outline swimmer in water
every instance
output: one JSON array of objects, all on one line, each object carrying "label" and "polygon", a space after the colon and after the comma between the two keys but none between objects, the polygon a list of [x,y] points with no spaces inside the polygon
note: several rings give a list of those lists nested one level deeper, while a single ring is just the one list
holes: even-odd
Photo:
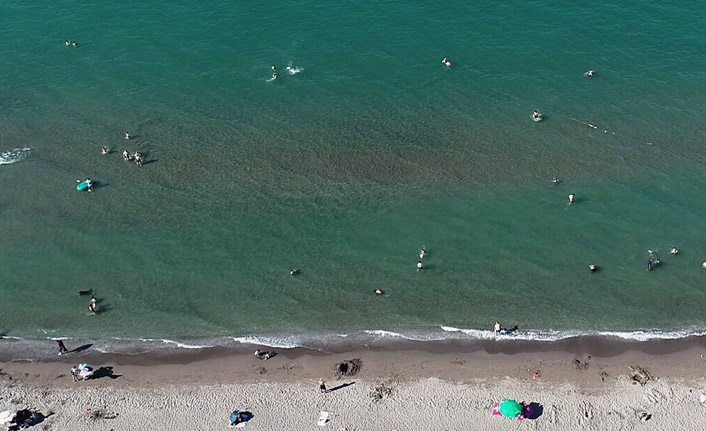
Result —
[{"label": "swimmer in water", "polygon": [[65,43],[66,46],[70,46],[71,44],[72,43],[68,40],[66,40]]},{"label": "swimmer in water", "polygon": [[589,270],[592,272],[596,272],[597,270],[598,269],[596,265],[592,264],[589,265]]},{"label": "swimmer in water", "polygon": [[124,150],[122,154],[124,160],[129,161],[132,159],[132,156],[128,150]]},{"label": "swimmer in water", "polygon": [[532,114],[532,118],[535,119],[539,119],[541,116],[537,110],[534,110]]},{"label": "swimmer in water", "polygon": [[442,60],[442,65],[443,63],[446,68],[450,68],[452,65],[450,61],[445,57]]},{"label": "swimmer in water", "polygon": [[673,247],[670,251],[671,254],[674,255],[678,254],[679,251],[677,247]]},{"label": "swimmer in water", "polygon": [[72,45],[73,47],[77,47],[77,43],[74,39],[74,41],[72,41]]},{"label": "swimmer in water", "polygon": [[553,177],[552,182],[552,184],[556,185],[559,182],[557,177]]},{"label": "swimmer in water", "polygon": [[300,272],[298,269],[293,269],[290,271],[290,275],[293,276],[295,276],[301,273]]},{"label": "swimmer in water", "polygon": [[272,79],[276,79],[277,77],[277,72],[276,65],[273,64],[271,67],[272,72]]},{"label": "swimmer in water", "polygon": [[594,77],[595,73],[595,71],[594,70],[590,70],[585,73],[585,76],[590,77]]},{"label": "swimmer in water", "polygon": [[376,289],[375,292],[376,295],[379,296],[383,295],[384,293],[384,291],[380,289]]},{"label": "swimmer in water", "polygon": [[102,147],[101,152],[102,155],[105,155],[109,153],[109,149],[106,147]]},{"label": "swimmer in water", "polygon": [[573,192],[571,195],[570,193],[568,197],[569,205],[570,205],[574,203],[575,199],[575,195]]},{"label": "swimmer in water", "polygon": [[131,134],[130,136],[129,132],[125,132],[124,137],[125,140],[130,140],[131,138]]},{"label": "swimmer in water", "polygon": [[424,268],[423,262],[420,260],[419,262],[418,260],[417,267],[417,271],[422,271]]},{"label": "swimmer in water", "polygon": [[497,322],[496,320],[494,327],[493,332],[495,335],[499,335],[500,334],[502,330],[500,322]]},{"label": "swimmer in water", "polygon": [[423,248],[420,249],[419,257],[420,259],[424,259],[426,257],[427,251]]}]

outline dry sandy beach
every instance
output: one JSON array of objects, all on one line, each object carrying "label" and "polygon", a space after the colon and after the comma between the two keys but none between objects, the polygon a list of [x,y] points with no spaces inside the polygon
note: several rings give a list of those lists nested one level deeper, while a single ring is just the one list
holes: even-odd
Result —
[{"label": "dry sandy beach", "polygon": [[[270,360],[259,360],[250,350],[239,352],[211,349],[166,356],[101,354],[87,350],[58,357],[41,356],[36,360],[13,360],[12,355],[18,344],[0,339],[0,410],[35,407],[50,417],[33,429],[56,430],[226,430],[230,412],[236,409],[250,411],[254,416],[245,427],[252,430],[313,430],[317,429],[389,431],[436,430],[499,430],[522,429],[555,430],[585,429],[606,430],[654,429],[659,430],[703,430],[706,408],[699,403],[699,395],[706,390],[706,340],[699,336],[684,340],[633,343],[581,340],[553,343],[488,343],[474,347],[429,343],[329,353],[301,349],[281,350]],[[541,404],[537,419],[521,421],[492,416],[492,404],[507,397]],[[111,372],[100,378],[73,383],[68,369],[81,361]],[[336,363],[360,358],[361,368],[354,376],[340,377],[335,374]],[[320,411],[330,412],[330,421],[323,427],[316,426]],[[318,380],[323,377],[330,392],[322,394],[318,389]],[[635,379],[650,377],[643,385],[630,378],[637,370],[644,371]],[[653,416],[646,423],[637,419],[643,411]],[[94,418],[86,409],[115,418]]]}]

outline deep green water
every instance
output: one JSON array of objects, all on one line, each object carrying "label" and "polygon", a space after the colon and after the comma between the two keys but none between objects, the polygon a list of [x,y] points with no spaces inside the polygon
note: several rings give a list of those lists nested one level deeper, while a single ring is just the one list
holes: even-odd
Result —
[{"label": "deep green water", "polygon": [[[0,316],[0,334],[34,338],[49,335],[183,338],[259,334],[350,332],[363,329],[422,330],[444,326],[488,329],[496,319],[523,328],[579,331],[704,328],[706,300],[706,227],[704,130],[706,83],[706,10],[697,3],[636,1],[628,5],[601,0],[568,4],[540,2],[301,1],[240,5],[236,2],[150,1],[95,2],[7,0],[0,5],[0,151],[31,148],[22,161],[0,165],[0,297],[7,311]],[[90,317],[77,291],[93,288],[100,300],[102,313]],[[142,168],[121,160],[121,150],[142,150],[148,162]],[[98,181],[93,194],[76,192],[76,178]],[[647,273],[647,248],[657,251],[663,264]],[[429,249],[425,272],[415,271],[419,247]],[[529,121],[533,108],[546,114],[543,123]],[[283,68],[290,60],[302,73],[288,75]],[[279,67],[279,78],[269,83],[271,63]],[[106,157],[99,153],[104,144],[116,151]],[[439,61],[446,56],[454,63],[447,71]],[[78,40],[79,48],[65,47],[64,39]],[[578,202],[568,207],[567,194],[575,192]],[[589,262],[602,268],[595,274],[586,270]],[[668,256],[672,245],[681,248],[679,256]],[[593,79],[582,75],[588,68],[598,71]],[[386,297],[375,298],[374,288],[386,290]],[[135,136],[130,142],[121,138],[126,130]]]}]

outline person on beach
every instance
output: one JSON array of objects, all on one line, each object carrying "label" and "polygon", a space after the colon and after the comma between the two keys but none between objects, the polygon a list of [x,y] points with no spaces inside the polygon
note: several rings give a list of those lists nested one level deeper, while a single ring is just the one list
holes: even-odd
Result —
[{"label": "person on beach", "polygon": [[71,369],[71,373],[70,371],[73,381],[74,382],[78,382],[79,378],[78,380],[79,371],[77,366],[73,366]]},{"label": "person on beach", "polygon": [[423,248],[420,249],[419,257],[420,259],[424,259],[426,257],[427,251]]},{"label": "person on beach", "polygon": [[500,335],[502,328],[500,322],[498,322],[496,321],[494,326],[493,333],[496,335]]},{"label": "person on beach", "polygon": [[575,195],[574,193],[570,193],[568,197],[569,205],[573,204],[575,200]]},{"label": "person on beach", "polygon": [[97,311],[97,299],[94,297],[91,298],[88,308],[90,312],[95,314]]},{"label": "person on beach", "polygon": [[592,264],[589,265],[589,270],[592,272],[596,272],[597,270],[598,269],[596,265]]},{"label": "person on beach", "polygon": [[417,266],[417,270],[418,272],[423,270],[424,268],[423,262],[420,260],[419,262],[418,260]]},{"label": "person on beach", "polygon": [[263,352],[258,349],[258,350],[255,351],[254,356],[262,360],[267,360],[274,356],[276,354],[273,352]]},{"label": "person on beach", "polygon": [[446,68],[450,68],[452,65],[450,61],[445,57],[442,59],[442,63]]},{"label": "person on beach", "polygon": [[109,153],[109,149],[106,147],[102,147],[101,150],[101,154],[103,155],[107,155]]},{"label": "person on beach", "polygon": [[327,389],[325,383],[323,379],[320,379],[319,382],[319,387],[320,393],[327,393]]},{"label": "person on beach", "polygon": [[57,342],[59,350],[59,355],[63,355],[64,353],[68,353],[68,349],[66,347],[63,341],[64,340],[54,340]]}]

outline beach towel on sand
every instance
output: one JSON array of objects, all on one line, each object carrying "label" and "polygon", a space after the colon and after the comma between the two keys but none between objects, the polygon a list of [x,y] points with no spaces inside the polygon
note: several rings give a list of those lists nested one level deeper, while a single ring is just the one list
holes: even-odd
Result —
[{"label": "beach towel on sand", "polygon": [[319,426],[325,426],[326,424],[329,420],[330,413],[329,412],[321,411],[320,414],[317,424]]}]

